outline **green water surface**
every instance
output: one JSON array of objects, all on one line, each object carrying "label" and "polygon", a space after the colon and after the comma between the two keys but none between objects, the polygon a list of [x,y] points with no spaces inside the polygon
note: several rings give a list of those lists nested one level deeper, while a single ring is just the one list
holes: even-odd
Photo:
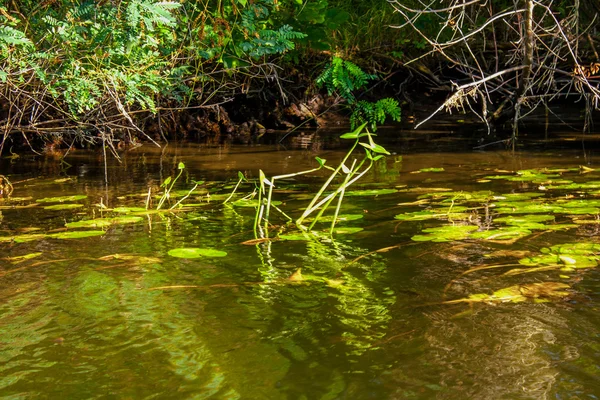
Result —
[{"label": "green water surface", "polygon": [[[345,201],[337,235],[327,236],[328,221],[316,226],[318,235],[303,235],[275,214],[268,240],[253,241],[254,208],[221,204],[242,171],[252,179],[261,167],[268,176],[316,167],[313,151],[260,148],[213,148],[171,145],[164,150],[142,147],[123,154],[107,166],[108,185],[104,185],[104,164],[97,154],[75,153],[67,158],[70,168],[49,157],[25,158],[16,163],[2,162],[2,173],[12,180],[15,192],[0,201],[0,397],[8,399],[58,398],[191,399],[592,399],[600,396],[600,239],[600,172],[577,151],[546,153],[425,153],[388,158],[376,166]],[[274,196],[286,213],[298,217],[324,175],[315,175],[282,182]],[[176,175],[179,161],[187,166],[167,205],[173,204],[199,181],[206,181],[178,209],[155,211],[165,177]],[[325,150],[318,155],[335,164],[342,152]],[[243,184],[239,196],[252,192],[252,184]]]}]

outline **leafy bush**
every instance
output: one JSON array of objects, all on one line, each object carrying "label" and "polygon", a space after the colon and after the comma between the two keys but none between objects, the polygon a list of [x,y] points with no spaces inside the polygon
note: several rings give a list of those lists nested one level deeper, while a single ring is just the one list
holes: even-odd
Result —
[{"label": "leafy bush", "polygon": [[360,67],[353,63],[336,56],[315,81],[318,86],[324,86],[328,90],[329,96],[335,92],[349,104],[351,111],[350,122],[353,129],[366,121],[375,131],[378,124],[383,124],[388,117],[395,121],[400,121],[401,111],[398,101],[391,98],[385,98],[375,102],[370,102],[365,100],[357,101],[355,91],[363,89],[369,81],[376,79],[376,75],[367,74]]}]

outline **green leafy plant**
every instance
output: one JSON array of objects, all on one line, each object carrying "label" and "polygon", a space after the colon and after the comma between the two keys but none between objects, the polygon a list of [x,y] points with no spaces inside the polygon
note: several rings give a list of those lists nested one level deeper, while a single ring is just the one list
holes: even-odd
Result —
[{"label": "green leafy plant", "polygon": [[336,93],[347,102],[351,111],[350,121],[352,129],[360,124],[367,123],[375,131],[378,124],[383,124],[388,117],[395,121],[400,121],[401,111],[398,101],[391,98],[385,98],[376,102],[372,102],[364,100],[357,101],[355,92],[364,88],[368,82],[377,78],[377,76],[368,74],[355,64],[336,55],[315,81],[318,87],[325,87],[330,95]]},{"label": "green leafy plant", "polygon": [[[353,131],[342,135],[341,138],[354,141],[352,146],[337,167],[326,166],[326,160],[316,157],[318,166],[312,169],[295,173],[275,176],[268,179],[263,172],[259,170],[259,179],[257,183],[257,190],[252,195],[257,194],[258,198],[254,223],[254,231],[256,237],[267,235],[271,216],[271,207],[279,212],[290,222],[294,221],[297,227],[304,231],[311,231],[317,222],[324,221],[331,222],[329,232],[333,235],[343,201],[347,189],[361,178],[371,169],[375,162],[389,154],[385,148],[375,142],[373,136],[366,127],[367,123],[363,123]],[[295,177],[315,172],[325,168],[332,172],[311,200],[300,217],[295,220],[275,205],[272,199],[276,181]],[[362,159],[352,158],[357,148],[362,148],[364,152]],[[334,207],[333,216],[323,216],[335,200],[337,200]],[[242,180],[241,176],[234,190],[235,191]],[[309,227],[304,225],[305,221],[310,221]]]}]

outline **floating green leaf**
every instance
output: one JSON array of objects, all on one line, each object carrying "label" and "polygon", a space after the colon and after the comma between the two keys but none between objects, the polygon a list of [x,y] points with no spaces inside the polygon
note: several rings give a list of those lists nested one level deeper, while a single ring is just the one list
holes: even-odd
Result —
[{"label": "floating green leaf", "polygon": [[33,252],[35,253],[31,253],[24,255],[20,256],[8,257],[4,260],[9,261],[13,263],[13,264],[17,264],[30,259],[36,258],[42,255],[44,253],[40,252]]},{"label": "floating green leaf", "polygon": [[599,257],[573,254],[571,255],[547,254],[529,257],[519,260],[519,263],[523,265],[532,266],[553,265],[562,267],[563,270],[570,270],[576,268],[592,268],[597,266]]},{"label": "floating green leaf", "polygon": [[519,227],[506,227],[497,229],[481,231],[471,234],[469,238],[472,239],[495,240],[508,240],[521,238],[529,235],[533,232],[530,230]]},{"label": "floating green leaf", "polygon": [[[363,218],[363,214],[341,214],[337,216],[336,223],[343,222],[358,220]],[[329,223],[331,223],[333,219],[333,216],[329,215],[330,216],[323,216],[318,219],[318,222]],[[305,220],[306,222],[310,222],[314,219],[310,218],[306,218]]]},{"label": "floating green leaf", "polygon": [[534,215],[510,216],[498,218],[493,221],[498,222],[503,222],[509,225],[518,225],[520,226],[524,224],[537,223],[551,221],[555,220],[553,215],[538,215],[534,214]]},{"label": "floating green leaf", "polygon": [[36,202],[43,203],[64,202],[69,202],[81,200],[85,199],[88,197],[85,195],[72,195],[70,196],[66,196],[52,197],[44,198],[36,200]]},{"label": "floating green leaf", "polygon": [[205,257],[223,257],[227,256],[227,252],[222,251],[210,248],[179,248],[168,251],[168,254],[173,257],[189,259],[193,259]]},{"label": "floating green leaf", "polygon": [[461,209],[467,209],[464,207],[455,207],[459,209],[455,212],[454,207],[452,212],[449,212],[450,209],[434,209],[401,214],[396,215],[394,218],[398,220],[405,221],[420,221],[434,219],[462,220],[467,220],[471,215],[467,213],[460,212]]},{"label": "floating green leaf", "polygon": [[47,210],[69,210],[83,207],[83,205],[81,204],[76,204],[70,203],[68,204],[60,204],[49,206],[45,206],[44,209]]},{"label": "floating green leaf", "polygon": [[466,239],[473,232],[479,230],[478,226],[470,225],[449,225],[440,227],[424,229],[422,232],[427,233],[427,235],[416,235],[411,238],[414,241],[446,242]]},{"label": "floating green leaf", "polygon": [[105,235],[105,231],[74,231],[72,232],[62,232],[50,234],[29,234],[12,236],[8,236],[0,237],[0,242],[8,242],[23,243],[27,242],[40,240],[45,239],[74,239]]},{"label": "floating green leaf", "polygon": [[428,168],[423,168],[418,171],[423,173],[430,172],[443,172],[446,170],[442,167],[432,167]]},{"label": "floating green leaf", "polygon": [[119,213],[144,213],[149,211],[142,207],[132,207],[120,206],[122,207],[117,207],[112,209],[111,211]]},{"label": "floating green leaf", "polygon": [[589,255],[596,254],[600,253],[600,243],[583,242],[577,243],[567,243],[553,246],[549,248],[542,248],[540,253],[547,254],[566,254]]},{"label": "floating green leaf", "polygon": [[49,234],[46,235],[46,238],[59,239],[75,239],[91,237],[100,236],[104,235],[107,232],[99,230],[92,230],[88,231],[72,231]]},{"label": "floating green leaf", "polygon": [[340,227],[334,229],[334,233],[339,235],[352,234],[362,231],[363,231],[363,228],[357,227]]}]

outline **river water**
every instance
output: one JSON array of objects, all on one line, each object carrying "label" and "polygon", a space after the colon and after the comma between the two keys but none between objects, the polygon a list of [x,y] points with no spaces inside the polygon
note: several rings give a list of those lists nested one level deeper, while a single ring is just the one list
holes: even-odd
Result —
[{"label": "river water", "polygon": [[[23,156],[16,160],[3,159],[0,172],[11,180],[15,190],[0,203],[0,397],[10,399],[48,398],[211,399],[592,399],[600,397],[600,281],[595,248],[585,254],[588,265],[566,250],[555,261],[523,262],[524,258],[547,254],[551,246],[600,243],[597,204],[600,176],[598,156],[581,148],[509,152],[502,149],[447,151],[441,139],[408,154],[406,144],[388,140],[385,148],[396,153],[377,163],[355,187],[364,191],[345,197],[341,213],[358,218],[337,224],[342,230],[330,237],[325,224],[315,226],[319,234],[302,237],[274,211],[267,240],[254,240],[255,208],[222,204],[238,180],[238,171],[257,179],[261,168],[267,177],[315,168],[317,155],[334,167],[344,154],[335,140],[315,140],[308,133],[287,146],[206,146],[172,143],[162,149],[144,145],[109,160],[106,171],[100,153],[73,150],[62,163],[53,156]],[[438,227],[474,226],[478,233],[505,226],[494,218],[518,215],[523,203],[511,202],[515,215],[501,208],[508,194],[523,194],[538,206],[551,203],[553,208],[524,213],[549,216],[553,224],[479,237],[430,237]],[[327,175],[320,172],[283,181],[274,192],[280,209],[296,219]],[[169,176],[176,177],[180,161],[186,164],[161,212],[155,211],[165,188],[159,185]],[[177,256],[176,248],[217,250],[194,258]],[[110,221],[105,225],[78,229],[68,223],[93,219]],[[395,217],[444,208],[433,218]],[[194,187],[194,181],[204,181],[178,208],[165,212]],[[254,184],[243,183],[238,198],[253,191]],[[569,199],[589,201],[578,208],[562,202]],[[68,233],[92,231],[98,236],[70,237]]]}]

